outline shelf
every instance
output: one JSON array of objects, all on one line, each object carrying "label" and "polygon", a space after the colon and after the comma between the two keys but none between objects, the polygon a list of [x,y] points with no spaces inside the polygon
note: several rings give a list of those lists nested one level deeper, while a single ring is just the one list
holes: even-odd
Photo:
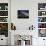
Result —
[{"label": "shelf", "polygon": [[37,10],[40,11],[46,11],[46,10]]},{"label": "shelf", "polygon": [[37,28],[40,29],[46,29],[46,28]]},{"label": "shelf", "polygon": [[37,16],[40,17],[46,17],[46,15],[42,16]]},{"label": "shelf", "polygon": [[40,23],[46,23],[46,22],[37,22]]},{"label": "shelf", "polygon": [[9,21],[8,20],[8,3],[0,3],[0,28],[1,32],[0,30],[0,35],[5,35],[5,37],[8,37],[8,27],[9,29],[8,25]]},{"label": "shelf", "polygon": [[0,16],[1,17],[9,17],[7,16]]},{"label": "shelf", "polygon": [[46,3],[39,3],[38,6],[38,36],[41,37],[46,37],[46,33],[45,35],[46,29]]},{"label": "shelf", "polygon": [[7,10],[0,10],[1,11],[9,11]]},{"label": "shelf", "polygon": [[0,22],[1,23],[9,23],[7,22]]}]

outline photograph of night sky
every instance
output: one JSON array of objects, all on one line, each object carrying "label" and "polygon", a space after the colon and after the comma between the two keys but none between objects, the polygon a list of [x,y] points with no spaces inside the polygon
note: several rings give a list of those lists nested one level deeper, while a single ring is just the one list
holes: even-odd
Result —
[{"label": "photograph of night sky", "polygon": [[29,10],[18,10],[17,13],[18,11],[18,16],[16,17],[21,18],[29,18]]}]

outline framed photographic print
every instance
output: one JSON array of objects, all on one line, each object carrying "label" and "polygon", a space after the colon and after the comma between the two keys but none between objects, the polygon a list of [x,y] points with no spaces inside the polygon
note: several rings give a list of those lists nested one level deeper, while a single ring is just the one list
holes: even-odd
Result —
[{"label": "framed photographic print", "polygon": [[23,19],[28,18],[29,18],[29,10],[18,10],[17,13],[18,14],[17,18],[21,19],[25,18]]}]

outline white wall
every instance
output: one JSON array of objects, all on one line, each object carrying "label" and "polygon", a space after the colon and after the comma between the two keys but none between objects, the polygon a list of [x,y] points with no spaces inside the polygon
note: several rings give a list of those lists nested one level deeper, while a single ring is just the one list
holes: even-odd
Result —
[{"label": "white wall", "polygon": [[[46,3],[46,0],[11,0],[11,22],[13,22],[15,26],[16,25],[16,28],[17,28],[16,32],[20,32],[21,29],[21,32],[24,32],[25,31],[26,34],[26,31],[25,30],[28,30],[28,27],[31,26],[33,24],[35,26],[35,30],[34,30],[35,34],[33,33],[34,38],[33,38],[33,46],[41,46],[40,44],[42,43],[43,44],[43,40],[41,40],[42,38],[39,38],[37,37],[35,38],[35,36],[38,36],[38,30],[37,30],[37,27],[38,27],[38,18],[37,18],[38,17],[38,3]],[[21,10],[21,9],[23,10],[23,9],[28,9],[29,10],[29,19],[19,19],[17,18],[17,10]],[[23,31],[22,31],[23,30]],[[37,39],[37,40],[36,39]],[[39,43],[39,44],[38,44]]]},{"label": "white wall", "polygon": [[[38,17],[37,19],[38,13],[38,3],[41,3],[39,2],[44,3],[46,2],[46,0],[11,0],[11,22],[15,23],[13,24],[16,25],[16,29],[19,30],[27,30],[29,27],[30,26],[33,24],[35,27],[36,30],[38,26],[37,22],[38,24]],[[29,10],[29,19],[18,19],[17,16],[17,10],[22,10],[25,9]]]},{"label": "white wall", "polygon": [[[37,23],[37,15],[36,17],[37,13],[37,2],[35,1],[30,0],[32,1],[29,0],[12,0],[11,3],[11,15],[12,15],[11,19],[12,21],[10,22],[14,22],[14,23],[16,26],[17,30],[26,30],[30,27],[29,26],[33,25],[31,24],[35,25],[35,28],[37,24],[34,23]],[[23,9],[21,10],[25,9],[29,10],[29,19],[18,19],[17,16],[17,10],[20,10]],[[35,18],[36,18],[36,19],[35,20]]]}]

